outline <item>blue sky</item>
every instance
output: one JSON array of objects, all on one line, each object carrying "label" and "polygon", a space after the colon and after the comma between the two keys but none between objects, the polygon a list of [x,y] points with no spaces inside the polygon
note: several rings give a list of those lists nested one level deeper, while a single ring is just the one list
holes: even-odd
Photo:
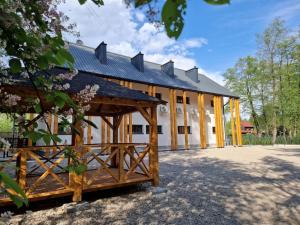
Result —
[{"label": "blue sky", "polygon": [[192,51],[197,62],[204,70],[224,72],[228,68],[234,65],[238,58],[243,56],[255,54],[256,44],[256,34],[261,33],[274,18],[279,17],[285,20],[288,27],[292,30],[297,30],[300,24],[300,0],[232,0],[232,4],[224,6],[210,6],[199,0],[189,0],[188,5],[185,28],[180,38],[203,37],[207,40],[208,44],[203,46]]},{"label": "blue sky", "polygon": [[[146,60],[162,64],[170,60],[174,61],[176,67],[187,70],[196,66],[198,67],[200,72],[205,74],[220,84],[224,84],[222,75],[228,68],[233,66],[239,57],[255,54],[256,48],[256,34],[262,32],[273,19],[279,17],[285,20],[287,25],[291,30],[296,31],[300,23],[300,0],[232,0],[231,5],[219,6],[212,6],[207,4],[202,0],[188,0],[188,6],[185,21],[185,26],[182,34],[178,40],[168,38],[162,27],[158,29],[148,21],[142,10],[137,10],[131,7],[126,7],[122,0],[105,0],[105,6],[97,7],[90,0],[81,7],[77,1],[66,1],[66,3],[61,5],[61,10],[70,17],[71,22],[75,22],[80,33],[80,39],[88,46],[96,48],[98,44],[103,41],[107,43],[109,51],[133,57],[140,51],[143,53]],[[65,39],[69,41],[75,42],[77,37],[66,34]]]}]

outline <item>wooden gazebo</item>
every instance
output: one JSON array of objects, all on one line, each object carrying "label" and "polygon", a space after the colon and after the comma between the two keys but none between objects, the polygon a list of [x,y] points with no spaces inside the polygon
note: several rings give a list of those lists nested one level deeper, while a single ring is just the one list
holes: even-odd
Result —
[{"label": "wooden gazebo", "polygon": [[[73,201],[81,201],[83,192],[89,192],[103,189],[107,189],[146,182],[152,182],[153,185],[158,185],[159,181],[159,176],[157,142],[157,104],[164,104],[164,102],[153,97],[146,95],[139,91],[129,89],[121,86],[113,82],[92,74],[79,72],[70,83],[71,88],[67,91],[71,95],[81,90],[87,85],[91,85],[95,84],[99,85],[99,89],[90,104],[92,108],[85,114],[88,116],[101,116],[111,129],[113,134],[113,139],[112,143],[91,144],[84,144],[83,139],[83,130],[80,126],[76,126],[80,134],[73,134],[71,146],[82,161],[87,166],[87,170],[83,174],[78,175],[74,172],[67,172],[65,169],[70,160],[65,156],[62,145],[56,146],[34,146],[15,149],[14,155],[6,163],[14,165],[15,163],[19,167],[16,173],[9,171],[12,175],[16,174],[15,178],[19,184],[24,190],[30,201],[62,196],[73,195]],[[139,112],[148,123],[150,127],[149,138],[149,143],[118,143],[118,129],[123,116],[135,112]],[[30,85],[22,84],[16,86],[7,88],[22,96],[33,96],[34,92]],[[8,196],[0,195],[0,204],[3,205],[11,202]],[[56,69],[55,72],[64,72],[60,69]],[[0,163],[0,171],[4,169]]]}]

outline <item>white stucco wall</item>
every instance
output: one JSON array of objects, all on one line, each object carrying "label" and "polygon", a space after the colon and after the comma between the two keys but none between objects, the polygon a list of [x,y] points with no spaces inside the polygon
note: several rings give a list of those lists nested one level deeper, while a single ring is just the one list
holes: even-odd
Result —
[{"label": "white stucco wall", "polygon": [[[198,102],[197,98],[198,94],[193,92],[187,92],[187,95],[190,99],[190,104],[187,104],[188,124],[191,128],[191,134],[189,134],[189,145],[200,145],[199,113],[193,113],[193,109],[198,110]],[[158,134],[158,142],[159,146],[171,146],[170,121],[170,116],[169,103],[167,103],[166,106],[168,110],[167,112],[161,112],[159,105],[158,108],[158,120],[157,118],[158,124],[162,126],[162,134]],[[206,124],[206,132],[207,144],[210,146],[214,146],[216,143],[216,136],[213,132],[213,128],[215,125],[214,110],[211,106],[211,100],[213,100],[213,96],[205,94],[205,102]],[[133,124],[139,125],[143,125],[143,134],[133,134],[133,143],[143,143],[149,141],[149,134],[146,134],[146,125],[149,125],[144,118],[138,113],[133,113]],[[98,126],[98,129],[92,128],[92,143],[101,143],[101,125],[102,119],[99,117],[92,117],[92,121]],[[169,102],[169,88],[156,87],[156,92],[162,94],[162,100]],[[183,104],[176,103],[176,107],[182,109],[182,113],[177,115],[177,126],[184,126]],[[142,91],[144,92],[148,90],[148,86],[141,84],[133,84],[133,89]],[[63,143],[71,144],[71,135],[59,135]],[[184,134],[178,134],[178,146],[184,146]],[[87,143],[87,127],[84,130],[84,142]],[[184,92],[180,90],[176,90],[176,96],[182,96]],[[39,123],[39,128],[45,128],[45,124],[42,122]],[[52,130],[54,126],[54,119],[52,119]],[[43,145],[42,140],[37,144]],[[111,132],[111,142],[112,140],[112,130]],[[105,129],[105,138],[107,132]]]}]

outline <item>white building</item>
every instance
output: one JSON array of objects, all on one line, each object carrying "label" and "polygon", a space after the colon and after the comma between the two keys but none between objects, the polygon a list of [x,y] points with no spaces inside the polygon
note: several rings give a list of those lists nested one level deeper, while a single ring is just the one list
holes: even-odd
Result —
[{"label": "white building", "polygon": [[[232,112],[232,122],[236,117],[236,123],[231,124],[238,129],[239,117],[239,107],[238,96],[230,91],[226,88],[218,84],[204,75],[199,73],[196,67],[186,71],[180,69],[174,68],[174,63],[170,61],[162,65],[145,61],[143,59],[143,54],[139,53],[132,58],[114,53],[107,52],[106,44],[103,42],[95,49],[77,44],[69,44],[69,49],[75,60],[75,67],[79,72],[90,73],[103,77],[127,87],[144,92],[162,99],[168,103],[158,107],[158,143],[160,148],[173,149],[184,148],[213,146],[224,147],[224,140],[223,107],[224,103],[223,98],[226,97],[230,99]],[[133,142],[134,143],[147,142],[149,137],[148,133],[149,129],[145,120],[138,112],[131,115],[125,115],[119,129],[119,138],[121,143]],[[98,126],[98,130],[91,127],[85,129],[85,142],[90,144],[95,143],[109,143],[113,140],[110,129],[100,117],[92,117],[91,120]],[[71,136],[61,133],[58,128],[59,118],[54,116],[51,121],[53,132],[62,134],[60,137],[64,143],[71,143]],[[238,144],[241,145],[241,139],[238,131],[237,136]],[[185,102],[183,96],[187,96]],[[174,100],[170,101],[171,95]]]}]

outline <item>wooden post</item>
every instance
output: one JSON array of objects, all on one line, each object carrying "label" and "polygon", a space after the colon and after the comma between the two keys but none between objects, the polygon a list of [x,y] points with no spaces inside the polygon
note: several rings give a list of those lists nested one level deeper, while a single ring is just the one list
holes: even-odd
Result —
[{"label": "wooden post", "polygon": [[183,91],[183,103],[184,119],[184,125],[185,141],[185,149],[187,150],[189,145],[188,140],[188,131],[187,116],[187,112],[186,97],[187,99],[186,91]]},{"label": "wooden post", "polygon": [[27,152],[23,149],[22,151],[21,149],[20,160],[20,166],[18,176],[18,182],[20,187],[24,190],[25,190],[26,184],[27,167]]},{"label": "wooden post", "polygon": [[128,143],[128,115],[124,115],[124,119],[123,122],[124,124],[123,123],[124,133],[124,143]]},{"label": "wooden post", "polygon": [[[29,119],[30,121],[34,119],[34,114],[30,113],[29,115]],[[30,139],[28,139],[28,146],[32,146],[33,144],[32,140]],[[30,130],[34,129],[32,127],[31,126]]]},{"label": "wooden post", "polygon": [[151,122],[153,123],[148,125],[151,126],[150,132],[151,130],[150,137],[150,153],[149,158],[150,172],[153,178],[152,183],[153,186],[158,186],[159,182],[159,173],[158,154],[158,145],[157,126],[157,111],[156,106],[152,106],[150,110],[151,116]]},{"label": "wooden post", "polygon": [[217,96],[215,96],[213,97],[214,105],[214,109],[215,125],[215,130],[216,142],[216,146],[218,147],[220,146],[219,139],[219,129],[218,116],[217,107],[218,109],[217,102]]},{"label": "wooden post", "polygon": [[[91,144],[92,140],[91,142],[92,138],[92,129],[91,125],[88,125],[87,132],[87,144]],[[91,121],[92,119],[92,117],[90,116],[88,116],[88,120]]]},{"label": "wooden post", "polygon": [[173,124],[174,132],[174,146],[176,150],[177,148],[177,143],[178,145],[177,136],[177,118],[176,103],[176,90],[173,90],[173,120],[174,126]]},{"label": "wooden post", "polygon": [[[84,174],[79,175],[72,171],[73,172],[69,172],[69,180],[70,186],[73,190],[73,194],[72,201],[77,202],[81,201],[82,199],[83,179]],[[83,139],[84,131],[79,122],[75,122],[75,127],[79,133],[80,134],[76,133],[72,135],[72,144],[74,147],[75,154],[76,154],[79,159],[81,159],[84,153],[83,144],[84,146]]]},{"label": "wooden post", "polygon": [[232,141],[232,145],[235,146],[236,146],[236,136],[235,127],[234,108],[234,99],[232,98],[230,98],[230,103],[229,101],[230,107],[231,123],[231,129]]},{"label": "wooden post", "polygon": [[105,141],[105,122],[101,117],[100,121],[101,119],[101,143],[103,144],[108,141]]},{"label": "wooden post", "polygon": [[242,135],[241,131],[240,118],[240,113],[239,100],[237,99],[235,99],[235,103],[236,117],[236,124],[237,138],[237,142],[238,146],[242,146]]},{"label": "wooden post", "polygon": [[[129,116],[129,126],[128,124],[129,128],[129,143],[132,143],[133,142],[132,133],[132,113],[130,113]],[[133,85],[131,81],[129,84],[129,88],[132,89]]]},{"label": "wooden post", "polygon": [[[113,143],[116,144],[119,142],[118,137],[118,129],[120,125],[121,121],[119,120],[122,120],[122,115],[120,119],[118,116],[113,116]],[[111,166],[113,167],[117,167],[118,165],[118,161],[117,156],[114,156],[111,161]],[[111,151],[114,152],[115,148],[112,148]]]},{"label": "wooden post", "polygon": [[206,140],[206,128],[205,123],[206,125],[205,109],[204,94],[200,93],[198,93],[198,106],[199,118],[200,136],[200,147],[203,149],[207,147]]},{"label": "wooden post", "polygon": [[[107,123],[106,126],[106,133],[107,131],[106,139],[107,137],[106,143],[110,143],[111,141],[111,129],[109,125]],[[111,121],[110,117],[107,117],[107,119],[110,123]]]},{"label": "wooden post", "polygon": [[223,97],[221,96],[219,96],[219,112],[220,116],[219,114],[220,132],[220,144],[221,148],[224,148],[224,131],[223,116]]},{"label": "wooden post", "polygon": [[169,89],[169,100],[170,116],[170,134],[171,146],[171,150],[175,150],[175,146],[174,131],[174,118],[173,120],[174,115],[173,98],[173,90],[171,89]]},{"label": "wooden post", "polygon": [[125,173],[124,168],[124,145],[120,147],[119,150],[119,155],[118,153],[119,157],[118,165],[119,175],[119,182],[124,182]]}]

